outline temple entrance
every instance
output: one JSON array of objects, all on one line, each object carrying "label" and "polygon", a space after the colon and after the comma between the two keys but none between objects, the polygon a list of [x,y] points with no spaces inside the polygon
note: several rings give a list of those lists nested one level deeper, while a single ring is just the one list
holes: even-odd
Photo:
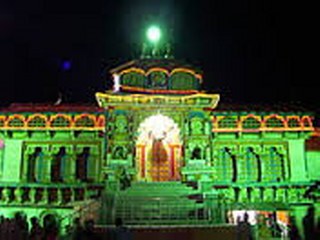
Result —
[{"label": "temple entrance", "polygon": [[161,114],[157,114],[146,119],[139,125],[138,134],[139,134],[136,145],[136,165],[139,169],[138,180],[151,181],[175,181],[180,179],[180,174],[179,172],[181,156],[181,149],[180,132],[176,123],[170,118]]}]

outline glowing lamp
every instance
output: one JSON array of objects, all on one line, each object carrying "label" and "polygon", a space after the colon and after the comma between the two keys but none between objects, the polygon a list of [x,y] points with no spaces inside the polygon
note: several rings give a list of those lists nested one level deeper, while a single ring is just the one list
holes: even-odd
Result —
[{"label": "glowing lamp", "polygon": [[155,43],[156,43],[160,40],[161,36],[161,32],[159,27],[155,26],[151,26],[147,31],[147,36],[150,42]]}]

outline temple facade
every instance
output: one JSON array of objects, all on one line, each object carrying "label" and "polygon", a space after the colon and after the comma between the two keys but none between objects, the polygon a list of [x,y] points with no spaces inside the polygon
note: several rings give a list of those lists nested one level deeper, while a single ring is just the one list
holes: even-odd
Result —
[{"label": "temple facade", "polygon": [[48,217],[65,226],[76,216],[93,218],[101,224],[112,224],[116,218],[121,217],[127,225],[195,225],[235,224],[244,212],[250,213],[250,221],[255,225],[259,216],[274,216],[285,229],[295,217],[295,223],[301,230],[303,218],[311,206],[319,214],[319,189],[317,184],[320,178],[319,172],[320,152],[319,136],[313,125],[313,116],[305,112],[279,111],[256,111],[252,109],[234,110],[219,108],[220,95],[201,92],[202,74],[192,66],[183,64],[172,58],[143,58],[129,62],[111,70],[113,90],[96,93],[97,106],[78,105],[14,104],[0,111],[0,214],[10,216],[21,211],[29,217],[37,216],[45,221]]}]

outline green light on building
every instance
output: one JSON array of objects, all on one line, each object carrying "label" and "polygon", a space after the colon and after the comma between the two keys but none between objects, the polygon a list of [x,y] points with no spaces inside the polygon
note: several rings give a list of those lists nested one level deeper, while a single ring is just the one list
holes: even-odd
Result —
[{"label": "green light on building", "polygon": [[155,44],[158,43],[161,37],[161,31],[159,27],[156,26],[152,26],[148,28],[147,33],[147,37],[149,41]]}]

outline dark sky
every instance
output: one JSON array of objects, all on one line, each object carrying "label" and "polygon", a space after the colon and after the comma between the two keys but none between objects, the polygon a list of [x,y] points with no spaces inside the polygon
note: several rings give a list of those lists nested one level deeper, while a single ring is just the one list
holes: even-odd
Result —
[{"label": "dark sky", "polygon": [[[316,15],[312,14],[314,6],[307,6],[301,1],[248,1],[244,0],[196,1],[183,0],[179,1],[125,0],[114,1],[100,0],[83,1],[65,0],[46,1],[34,0],[0,2],[0,44],[1,76],[0,105],[4,106],[12,102],[54,102],[58,97],[58,92],[62,92],[65,102],[95,102],[94,93],[105,89],[108,78],[102,76],[102,61],[110,69],[119,64],[138,56],[143,38],[143,32],[148,24],[157,23],[169,32],[176,58],[185,60],[203,69],[205,81],[204,89],[221,94],[221,102],[230,102],[242,104],[257,103],[272,105],[283,103],[298,105],[312,111],[319,111],[320,101],[317,74],[313,74],[316,64],[310,60],[315,55],[314,32],[318,31],[315,21]],[[64,72],[62,65],[65,60],[71,61],[71,69]]]}]

